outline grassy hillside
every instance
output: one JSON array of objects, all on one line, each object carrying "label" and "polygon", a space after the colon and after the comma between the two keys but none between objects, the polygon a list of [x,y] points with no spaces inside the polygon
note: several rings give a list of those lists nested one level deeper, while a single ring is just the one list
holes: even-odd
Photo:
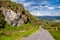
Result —
[{"label": "grassy hillside", "polygon": [[55,39],[56,40],[60,40],[60,22],[55,22],[51,21],[53,22],[46,22],[44,23],[44,27],[43,28],[47,29]]},{"label": "grassy hillside", "polygon": [[[23,5],[21,4],[16,3],[9,0],[0,0],[0,8],[3,7],[7,9],[10,9],[17,13],[17,12],[21,12],[21,15],[22,18],[20,19],[24,20],[24,24],[23,24],[19,26],[13,26],[7,23],[4,19],[4,15],[2,14],[2,10],[0,10],[0,40],[20,40],[21,38],[29,35],[38,29],[41,22],[40,21],[42,20],[40,20],[34,16],[30,14],[30,12],[29,11],[24,9]],[[25,21],[26,19],[25,20],[26,16],[28,21],[27,22]],[[23,16],[24,14],[24,17],[22,17]]]},{"label": "grassy hillside", "polygon": [[[21,14],[21,19],[23,20],[27,20],[24,18],[29,18],[27,19],[28,21],[28,22],[39,25],[40,21],[39,23],[39,19],[32,15],[30,13],[28,10],[25,10],[22,4],[17,4],[19,3],[12,2],[9,0],[10,1],[1,0],[0,3],[0,7],[4,7],[5,8],[10,9],[17,13],[20,12]],[[1,11],[0,13],[2,13]],[[2,4],[2,5],[1,6],[1,4]],[[23,16],[24,16],[24,17],[23,18]]]}]

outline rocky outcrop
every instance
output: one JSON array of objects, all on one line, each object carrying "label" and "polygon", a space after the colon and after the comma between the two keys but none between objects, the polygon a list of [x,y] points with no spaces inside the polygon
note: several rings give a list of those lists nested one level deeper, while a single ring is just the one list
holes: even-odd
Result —
[{"label": "rocky outcrop", "polygon": [[[6,24],[7,25],[6,23],[13,25],[13,26],[19,26],[20,24],[25,24],[29,22],[29,23],[31,23],[36,25],[39,25],[40,24],[40,20],[36,17],[30,14],[30,12],[27,10],[25,10],[22,4],[19,4],[11,1],[8,1],[8,0],[2,0],[0,1],[0,9],[2,12],[0,12],[1,15],[0,16],[0,20],[4,20],[3,22],[2,21],[0,21],[0,23],[2,25],[2,24]],[[1,16],[3,14],[4,17]],[[5,23],[5,21],[7,22]],[[3,27],[3,26],[0,26]],[[1,5],[2,4],[2,5]],[[3,19],[2,19],[3,18]],[[1,22],[2,22],[2,23]]]},{"label": "rocky outcrop", "polygon": [[17,26],[24,23],[23,19],[22,21],[21,18],[21,13],[20,12],[16,13],[12,10],[11,9],[7,9],[3,7],[0,8],[1,9],[3,14],[5,18],[5,22],[6,21],[10,24],[14,26]]}]

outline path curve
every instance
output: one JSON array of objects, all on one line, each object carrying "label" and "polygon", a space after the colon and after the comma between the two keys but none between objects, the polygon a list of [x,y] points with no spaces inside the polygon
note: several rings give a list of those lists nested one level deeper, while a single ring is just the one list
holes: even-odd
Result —
[{"label": "path curve", "polygon": [[54,40],[54,39],[49,32],[49,31],[42,28],[39,28],[41,29],[31,35],[23,38],[22,40]]}]

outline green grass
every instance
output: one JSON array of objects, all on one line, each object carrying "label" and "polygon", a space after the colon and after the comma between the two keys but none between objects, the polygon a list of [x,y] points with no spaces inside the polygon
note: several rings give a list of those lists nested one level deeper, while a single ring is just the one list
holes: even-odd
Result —
[{"label": "green grass", "polygon": [[[45,29],[47,29],[55,39],[55,40],[60,40],[60,22],[46,22],[44,26],[45,26]],[[57,29],[56,28],[57,27]],[[58,30],[57,30],[58,29]]]},{"label": "green grass", "polygon": [[50,30],[51,35],[56,39],[54,40],[60,40],[60,32],[58,32],[54,30]]},{"label": "green grass", "polygon": [[[36,25],[30,24],[32,23],[26,23],[28,24],[24,24],[17,27],[14,27],[10,25],[5,25],[7,26],[3,29],[0,29],[0,40],[19,40],[23,37],[25,37],[31,34],[37,30],[38,30],[39,27]],[[4,33],[4,34],[3,35],[3,33]]]}]

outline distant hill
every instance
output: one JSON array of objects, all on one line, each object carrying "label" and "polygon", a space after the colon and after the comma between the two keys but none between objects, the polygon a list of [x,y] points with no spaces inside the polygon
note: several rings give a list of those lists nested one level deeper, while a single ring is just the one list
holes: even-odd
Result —
[{"label": "distant hill", "polygon": [[38,16],[38,18],[45,20],[52,20],[50,21],[55,20],[57,20],[55,19],[60,20],[60,16]]}]

